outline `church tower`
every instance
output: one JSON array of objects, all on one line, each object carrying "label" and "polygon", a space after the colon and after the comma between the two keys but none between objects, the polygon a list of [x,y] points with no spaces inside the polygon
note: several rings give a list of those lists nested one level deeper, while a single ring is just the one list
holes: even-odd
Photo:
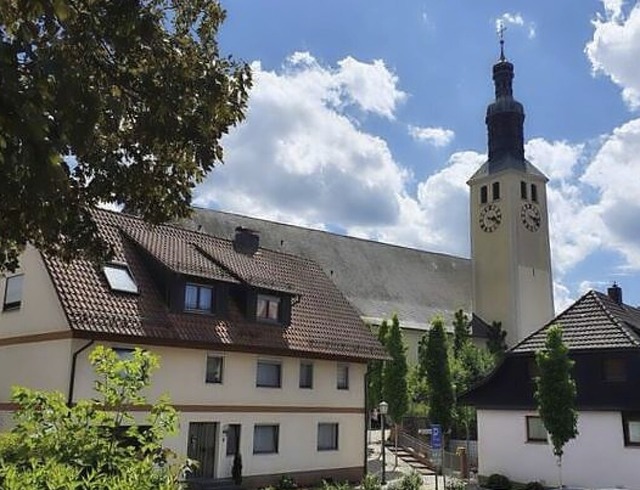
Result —
[{"label": "church tower", "polygon": [[554,313],[546,186],[548,178],[524,158],[523,124],[525,116],[522,104],[514,99],[512,89],[514,73],[513,64],[506,60],[501,38],[501,56],[493,68],[493,79],[495,86],[495,100],[487,108],[486,121],[488,132],[488,159],[467,182],[470,187],[470,223],[474,313],[487,323],[499,321],[507,333],[506,340],[508,346],[512,346],[553,318]]}]

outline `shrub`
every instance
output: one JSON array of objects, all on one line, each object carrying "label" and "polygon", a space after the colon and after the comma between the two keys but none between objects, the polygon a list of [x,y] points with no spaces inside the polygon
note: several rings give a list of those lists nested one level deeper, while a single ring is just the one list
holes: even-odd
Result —
[{"label": "shrub", "polygon": [[529,482],[525,485],[524,490],[545,490],[545,487],[540,482],[534,481],[530,481],[532,482]]},{"label": "shrub", "polygon": [[420,490],[423,483],[422,476],[417,471],[413,471],[409,474],[404,475],[400,481],[393,484],[388,487],[394,490]]},{"label": "shrub", "polygon": [[353,486],[348,482],[346,481],[342,483],[336,483],[331,480],[323,480],[323,490],[353,490]]},{"label": "shrub", "polygon": [[276,487],[279,490],[295,490],[299,487],[298,486],[294,479],[289,475],[282,475],[280,478],[278,483]]},{"label": "shrub", "polygon": [[445,490],[464,490],[466,485],[464,481],[454,478],[448,478],[446,481],[446,485]]},{"label": "shrub", "polygon": [[491,490],[511,490],[512,484],[509,478],[504,475],[500,474],[491,474],[487,480],[485,487]]},{"label": "shrub", "polygon": [[380,480],[376,474],[368,473],[361,482],[361,486],[362,490],[381,490],[382,486]]}]

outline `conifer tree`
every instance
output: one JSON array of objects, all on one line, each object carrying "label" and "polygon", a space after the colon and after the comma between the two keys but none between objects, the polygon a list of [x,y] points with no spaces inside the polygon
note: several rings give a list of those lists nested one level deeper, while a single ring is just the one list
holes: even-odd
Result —
[{"label": "conifer tree", "polygon": [[408,409],[407,375],[408,371],[405,353],[406,349],[404,345],[400,328],[398,317],[394,314],[387,338],[387,349],[392,359],[385,362],[383,373],[383,397],[389,405],[389,416],[396,425],[401,422],[402,418],[406,413]]},{"label": "conifer tree", "polygon": [[459,353],[469,338],[469,319],[465,312],[461,309],[460,309],[455,312],[453,321],[454,333],[454,342],[453,346],[454,356],[457,357]]},{"label": "conifer tree", "polygon": [[441,317],[436,317],[432,322],[432,327],[428,334],[426,345],[422,353],[421,365],[423,364],[429,388],[430,422],[440,424],[445,432],[451,427],[454,405],[454,395],[448,357],[447,346],[443,320]]},{"label": "conifer tree", "polygon": [[[369,366],[367,398],[367,406],[370,411],[378,407],[378,404],[382,401],[383,387],[383,373],[384,361],[380,360],[375,360],[370,362]],[[378,339],[382,345],[386,347],[388,329],[389,329],[387,320],[384,319],[378,330]]]}]

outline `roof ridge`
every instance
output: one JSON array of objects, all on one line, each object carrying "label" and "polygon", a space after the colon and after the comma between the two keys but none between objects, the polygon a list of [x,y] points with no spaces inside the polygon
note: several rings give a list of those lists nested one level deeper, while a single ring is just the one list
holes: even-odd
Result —
[{"label": "roof ridge", "polygon": [[[608,301],[612,301],[609,296],[597,291],[592,290],[598,302],[605,312],[616,326],[620,329],[623,334],[627,337],[630,342],[636,345],[640,345],[640,343],[637,338],[636,338],[629,333],[626,326],[622,324],[626,322],[615,315],[610,311],[609,307],[605,305],[603,298],[607,298]],[[615,304],[624,308],[624,304],[621,305]]]},{"label": "roof ridge", "polygon": [[[195,206],[191,207],[208,212],[217,213],[244,218],[252,220],[261,221],[277,225],[299,229],[305,231],[310,231],[330,235],[341,238],[375,244],[377,245],[396,248],[445,257],[470,261],[470,258],[443,252],[426,250],[412,246],[401,245],[382,241],[354,236],[331,231],[308,227],[300,225],[267,219],[236,213]],[[265,249],[280,253],[288,253],[272,249],[265,247]]]}]

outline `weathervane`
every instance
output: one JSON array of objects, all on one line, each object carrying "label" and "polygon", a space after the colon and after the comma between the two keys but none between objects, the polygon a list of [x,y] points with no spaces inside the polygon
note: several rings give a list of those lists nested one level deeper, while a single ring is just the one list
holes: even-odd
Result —
[{"label": "weathervane", "polygon": [[502,21],[500,20],[498,23],[497,33],[498,33],[500,45],[500,60],[501,62],[506,60],[505,56],[504,55],[504,32],[506,31],[506,27]]}]

